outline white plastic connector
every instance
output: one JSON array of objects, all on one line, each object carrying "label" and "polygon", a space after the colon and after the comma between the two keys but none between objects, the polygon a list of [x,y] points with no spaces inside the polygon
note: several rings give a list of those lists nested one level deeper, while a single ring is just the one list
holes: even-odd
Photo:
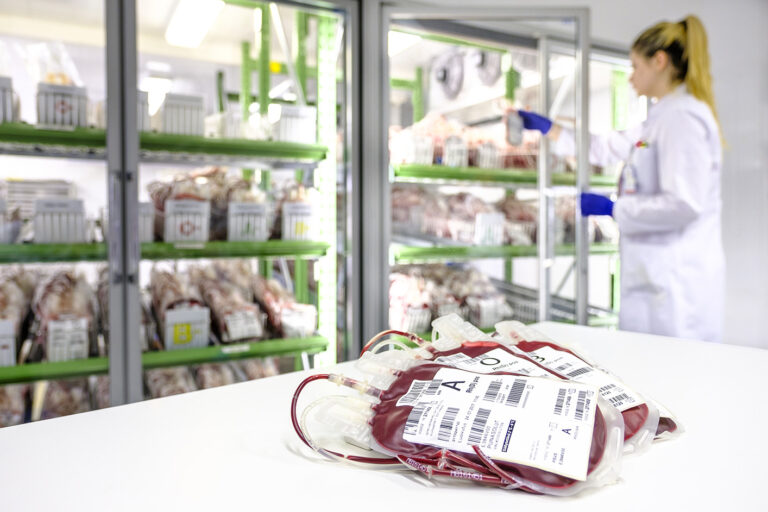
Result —
[{"label": "white plastic connector", "polygon": [[343,396],[330,396],[321,399],[310,405],[310,409],[317,407],[316,419],[349,442],[360,447],[370,448],[371,444],[372,429],[369,423],[374,414],[370,402],[360,399]]},{"label": "white plastic connector", "polygon": [[541,332],[518,321],[504,321],[495,324],[496,331],[501,335],[506,343],[515,344],[521,341],[545,341],[552,342],[553,340]]},{"label": "white plastic connector", "polygon": [[441,351],[451,350],[457,348],[465,341],[493,341],[491,337],[469,322],[463,320],[457,313],[452,313],[435,319],[432,323],[433,329],[433,346]]}]

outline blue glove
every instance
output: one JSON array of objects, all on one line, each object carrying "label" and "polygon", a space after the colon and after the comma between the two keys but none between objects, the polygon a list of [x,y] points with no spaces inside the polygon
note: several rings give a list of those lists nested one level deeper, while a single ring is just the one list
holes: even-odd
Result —
[{"label": "blue glove", "polygon": [[518,110],[518,114],[522,119],[524,128],[530,130],[537,130],[546,135],[550,130],[552,126],[552,121],[546,117],[530,111]]},{"label": "blue glove", "polygon": [[590,193],[581,193],[580,200],[581,212],[583,216],[596,215],[607,215],[612,216],[613,212],[614,202],[610,199],[602,195]]}]

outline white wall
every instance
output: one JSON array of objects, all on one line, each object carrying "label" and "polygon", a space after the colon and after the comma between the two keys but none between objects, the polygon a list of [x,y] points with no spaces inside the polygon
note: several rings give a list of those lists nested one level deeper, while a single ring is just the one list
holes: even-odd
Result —
[{"label": "white wall", "polygon": [[[722,188],[723,208],[723,234],[728,267],[726,325],[725,342],[768,348],[768,332],[763,323],[768,312],[768,40],[768,2],[764,0],[646,0],[642,2],[622,0],[482,0],[476,4],[499,7],[524,6],[588,6],[591,10],[591,31],[594,38],[628,46],[639,32],[660,20],[678,20],[688,14],[699,15],[708,31],[716,98],[724,133],[730,149],[725,152]],[[418,3],[462,7],[467,5],[465,0],[427,0]]]}]

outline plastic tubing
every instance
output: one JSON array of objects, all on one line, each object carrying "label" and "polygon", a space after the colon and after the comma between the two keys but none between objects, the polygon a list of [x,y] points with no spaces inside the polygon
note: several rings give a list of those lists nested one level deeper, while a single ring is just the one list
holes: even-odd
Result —
[{"label": "plastic tubing", "polygon": [[415,343],[420,346],[428,342],[414,334],[402,331],[396,330],[386,330],[377,334],[369,340],[363,348],[360,354],[361,356],[367,351],[372,348],[375,344],[385,336],[394,334],[405,337],[410,341]]},{"label": "plastic tubing", "polygon": [[[308,377],[301,382],[294,394],[291,404],[291,418],[293,426],[298,436],[307,446],[320,453],[326,456],[342,459],[349,461],[370,464],[400,464],[400,462],[396,457],[386,458],[357,456],[353,455],[346,455],[319,447],[310,441],[305,434],[297,415],[297,406],[299,397],[304,388],[310,383],[319,380],[331,380],[340,384],[355,388],[360,391],[364,384],[349,378],[331,374],[316,374]],[[320,401],[317,401],[310,405],[311,408]],[[306,416],[301,416],[304,421]]]}]

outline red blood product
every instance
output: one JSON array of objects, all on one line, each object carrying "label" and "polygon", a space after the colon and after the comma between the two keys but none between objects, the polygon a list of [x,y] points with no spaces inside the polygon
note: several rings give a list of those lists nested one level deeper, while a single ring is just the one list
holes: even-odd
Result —
[{"label": "red blood product", "polygon": [[[639,432],[649,418],[650,411],[646,403],[633,407],[622,412],[625,425],[625,440],[629,439]],[[531,354],[531,358],[536,360],[537,356],[533,353],[541,348],[548,347],[554,350],[567,353],[583,361],[585,365],[592,366],[577,354],[572,351],[551,342],[545,341],[518,341],[515,347],[526,353]],[[660,418],[656,432],[656,436],[667,431],[674,431],[677,427],[673,419],[665,416]],[[562,376],[568,378],[567,373]]]},{"label": "red blood product", "polygon": [[[584,481],[525,464],[490,458],[480,447],[479,435],[473,440],[475,429],[487,436],[486,422],[493,408],[509,411],[510,401],[520,405],[523,391],[538,386],[549,386],[556,381],[504,372],[483,375],[432,363],[424,363],[399,373],[386,390],[379,390],[348,378],[335,375],[317,375],[307,378],[297,389],[292,405],[292,417],[297,433],[306,444],[323,454],[352,461],[382,464],[403,463],[427,475],[470,480],[506,488],[514,488],[536,493],[568,495],[587,487],[605,483],[612,477],[610,469],[620,456],[623,425],[617,412],[599,399],[587,407],[590,411],[585,418],[578,417],[578,406],[573,409],[583,428],[591,432],[588,445],[582,445],[583,463],[587,467]],[[346,456],[320,448],[307,438],[297,418],[296,405],[299,396],[306,383],[323,378],[355,388],[379,399],[380,403],[370,406],[372,413],[369,417],[371,448],[392,458]],[[424,415],[424,403],[411,396],[414,392],[435,395],[438,386],[445,385],[455,391],[445,392],[454,397],[471,392],[471,383],[500,376],[488,385],[488,380],[473,392],[486,403],[494,404],[484,411],[482,404],[473,412],[474,421],[461,430],[454,421],[456,414],[449,406],[439,421],[440,437],[446,428],[452,439],[461,438],[461,449],[447,449],[445,443],[423,443],[409,440]],[[509,443],[519,443],[521,434],[513,419],[506,430],[504,453]],[[562,404],[558,390],[558,400],[537,402],[553,414],[563,414],[557,410]],[[440,383],[446,372],[462,377],[461,381]],[[523,407],[536,405],[537,399],[527,395]],[[590,387],[575,383],[568,383],[591,395]],[[550,422],[549,415],[535,419]],[[529,419],[518,419],[520,429],[525,422]],[[527,454],[527,441],[520,444]],[[464,389],[452,388],[460,382]],[[482,426],[478,426],[478,418],[483,418]],[[502,388],[501,401],[497,399]],[[495,393],[489,402],[489,393]],[[431,421],[439,417],[436,412]]]},{"label": "red blood product", "polygon": [[[397,406],[398,400],[409,391],[411,384],[414,380],[430,380],[444,366],[436,364],[425,364],[414,367],[400,375],[397,379],[381,396],[381,403],[374,407],[375,414],[371,423],[374,439],[383,447],[395,453],[425,459],[433,459],[439,457],[441,449],[432,446],[415,444],[405,441],[403,435],[405,426],[413,407]],[[539,484],[554,488],[566,488],[574,484],[576,480],[528,466],[500,461],[496,463],[508,473]],[[605,420],[599,411],[595,418],[592,445],[590,451],[588,473],[593,471],[602,458],[606,443],[606,435]],[[478,464],[483,463],[476,455],[465,455],[470,460]],[[532,491],[533,490],[523,485],[522,490]],[[503,371],[495,374],[505,374]]]}]

